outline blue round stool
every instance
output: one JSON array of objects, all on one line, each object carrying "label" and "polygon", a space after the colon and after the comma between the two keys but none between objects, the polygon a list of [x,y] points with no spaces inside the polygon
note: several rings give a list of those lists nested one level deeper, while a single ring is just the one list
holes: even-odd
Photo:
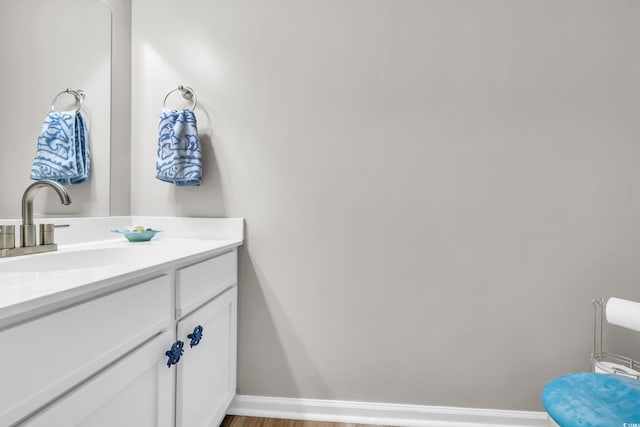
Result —
[{"label": "blue round stool", "polygon": [[542,403],[552,420],[562,427],[640,427],[640,380],[619,375],[588,372],[579,372],[560,376],[548,382],[542,390]]}]

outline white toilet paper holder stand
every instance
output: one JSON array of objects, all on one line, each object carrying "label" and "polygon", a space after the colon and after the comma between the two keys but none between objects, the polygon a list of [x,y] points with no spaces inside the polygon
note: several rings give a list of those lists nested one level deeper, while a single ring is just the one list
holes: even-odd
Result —
[{"label": "white toilet paper holder stand", "polygon": [[594,312],[594,322],[593,351],[591,358],[595,372],[612,373],[634,378],[640,380],[640,362],[624,356],[606,352],[603,350],[603,346],[605,315],[606,302],[604,298],[593,300]]}]

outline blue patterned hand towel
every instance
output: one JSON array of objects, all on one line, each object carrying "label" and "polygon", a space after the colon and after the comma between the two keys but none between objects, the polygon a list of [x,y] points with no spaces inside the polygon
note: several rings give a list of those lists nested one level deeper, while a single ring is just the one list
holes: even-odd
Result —
[{"label": "blue patterned hand towel", "polygon": [[198,134],[195,114],[189,107],[180,111],[173,109],[163,109],[160,115],[156,168],[156,179],[172,183],[178,186],[200,186],[202,174],[202,154]]},{"label": "blue patterned hand towel", "polygon": [[90,166],[90,156],[88,144],[88,133],[83,116],[77,111],[50,111],[45,119],[42,130],[38,138],[36,152],[30,175],[33,180],[49,179],[65,185],[82,183],[88,178]]}]

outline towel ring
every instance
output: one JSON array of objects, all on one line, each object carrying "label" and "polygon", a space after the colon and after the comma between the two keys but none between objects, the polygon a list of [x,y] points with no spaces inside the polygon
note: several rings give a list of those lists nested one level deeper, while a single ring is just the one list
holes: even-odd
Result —
[{"label": "towel ring", "polygon": [[55,102],[61,95],[68,94],[75,96],[77,108],[75,110],[77,113],[81,108],[83,102],[86,96],[84,90],[81,89],[75,90],[69,88],[57,94],[54,98],[51,104],[51,111],[55,111]]},{"label": "towel ring", "polygon": [[168,92],[165,97],[163,103],[163,107],[166,108],[166,102],[168,98],[172,93],[176,91],[180,91],[182,96],[184,99],[193,101],[192,110],[195,110],[197,103],[197,97],[195,93],[192,88],[187,86],[179,85],[178,87]]}]

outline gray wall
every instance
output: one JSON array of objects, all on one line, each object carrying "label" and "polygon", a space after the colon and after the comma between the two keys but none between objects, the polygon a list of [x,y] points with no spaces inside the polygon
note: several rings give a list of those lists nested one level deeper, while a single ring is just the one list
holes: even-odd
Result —
[{"label": "gray wall", "polygon": [[[638,1],[501,0],[187,0],[133,0],[132,214],[137,215],[245,216],[247,237],[240,258],[239,346],[239,393],[262,395],[531,410],[540,410],[539,393],[544,381],[564,372],[589,369],[592,298],[611,295],[640,300],[640,90],[639,9]],[[179,84],[192,85],[199,97],[198,116],[206,160],[204,184],[199,188],[176,188],[154,179],[157,118],[165,94]],[[640,349],[637,338],[629,348]]]}]

